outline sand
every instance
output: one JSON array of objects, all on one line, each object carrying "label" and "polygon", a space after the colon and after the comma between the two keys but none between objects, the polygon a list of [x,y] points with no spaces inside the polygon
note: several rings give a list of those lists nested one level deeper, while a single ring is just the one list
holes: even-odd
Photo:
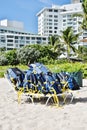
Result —
[{"label": "sand", "polygon": [[74,93],[75,98],[71,104],[67,104],[62,107],[55,107],[47,106],[44,104],[37,103],[33,104],[24,101],[23,100],[21,104],[18,104],[17,99],[17,95],[13,88],[9,85],[6,79],[2,78],[0,80],[0,130],[87,130],[87,86],[87,80],[84,80],[83,85],[84,87],[81,89],[84,91],[77,93],[79,92]]}]

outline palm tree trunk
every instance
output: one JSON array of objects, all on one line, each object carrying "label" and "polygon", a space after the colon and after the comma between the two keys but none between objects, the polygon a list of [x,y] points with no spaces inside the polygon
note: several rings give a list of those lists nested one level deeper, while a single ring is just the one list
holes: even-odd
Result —
[{"label": "palm tree trunk", "polygon": [[67,59],[70,60],[70,48],[71,47],[67,46]]}]

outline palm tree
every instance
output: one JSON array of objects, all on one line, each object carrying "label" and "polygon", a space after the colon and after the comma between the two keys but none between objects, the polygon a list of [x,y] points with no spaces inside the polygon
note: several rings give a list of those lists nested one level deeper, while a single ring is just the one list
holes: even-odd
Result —
[{"label": "palm tree", "polygon": [[73,52],[76,52],[77,50],[74,45],[75,45],[78,39],[79,35],[80,34],[74,34],[74,33],[71,27],[67,27],[65,30],[61,31],[62,35],[61,37],[60,35],[61,41],[64,45],[66,45],[67,58],[69,61],[70,58],[70,56],[71,48]]},{"label": "palm tree", "polygon": [[78,49],[78,57],[82,59],[83,57],[83,49],[84,47],[83,46],[79,46]]},{"label": "palm tree", "polygon": [[0,47],[0,52],[3,52],[7,50],[5,49],[7,48],[3,47],[1,49]]},{"label": "palm tree", "polygon": [[87,0],[83,0],[82,4],[83,10],[83,15],[82,28],[86,30],[87,30]]},{"label": "palm tree", "polygon": [[59,37],[57,35],[53,35],[49,37],[49,44],[53,46],[55,46],[55,43],[56,45],[59,41]]},{"label": "palm tree", "polygon": [[64,51],[65,53],[65,48],[64,47],[61,43],[60,40],[60,36],[56,35],[53,35],[49,37],[49,43],[52,47],[52,50],[58,54],[59,55],[61,55]]},{"label": "palm tree", "polygon": [[87,47],[83,46],[79,46],[78,49],[78,57],[82,60],[87,60]]}]

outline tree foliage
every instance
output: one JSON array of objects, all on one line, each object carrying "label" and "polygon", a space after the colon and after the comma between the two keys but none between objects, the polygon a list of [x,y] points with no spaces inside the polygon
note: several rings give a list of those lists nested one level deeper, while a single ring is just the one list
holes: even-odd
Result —
[{"label": "tree foliage", "polygon": [[58,35],[51,35],[53,36],[49,36],[48,40],[49,38],[49,43],[50,45],[55,46],[55,44],[56,44],[60,42],[59,37]]},{"label": "tree foliage", "polygon": [[78,49],[78,57],[83,60],[86,61],[87,61],[87,47],[83,46],[79,46]]},{"label": "tree foliage", "polygon": [[87,30],[87,0],[83,0],[82,3],[82,5],[83,13],[76,13],[72,16],[75,17],[81,17],[82,18],[82,22],[79,23],[81,23],[81,27],[83,30]]},{"label": "tree foliage", "polygon": [[67,59],[69,59],[71,50],[74,52],[78,51],[77,50],[75,46],[73,46],[77,43],[79,35],[80,34],[74,34],[74,33],[71,27],[67,27],[65,30],[61,31],[62,35],[60,37],[63,44],[66,45]]},{"label": "tree foliage", "polygon": [[47,63],[52,61],[56,59],[57,59],[57,53],[56,53],[51,50],[52,46],[48,45],[41,45],[37,44],[35,45],[29,45],[18,50],[17,53],[18,58],[20,62],[20,63],[25,64],[37,62]]},{"label": "tree foliage", "polygon": [[64,47],[61,43],[60,40],[60,36],[56,35],[53,35],[49,37],[49,43],[52,47],[52,50],[57,53],[58,56],[65,52],[65,48]]},{"label": "tree foliage", "polygon": [[20,48],[17,52],[17,56],[20,62],[20,63],[28,65],[26,64],[31,63],[38,61],[37,60],[38,58],[40,53],[39,52],[39,51],[34,48],[33,48],[29,46],[29,48],[27,45],[26,47]]},{"label": "tree foliage", "polygon": [[85,30],[87,30],[87,0],[83,0],[82,4],[83,10],[83,15],[82,28]]},{"label": "tree foliage", "polygon": [[8,60],[3,53],[1,56],[0,54],[0,66],[4,65],[8,65]]},{"label": "tree foliage", "polygon": [[9,52],[8,50],[5,54],[6,59],[8,60],[8,64],[11,65],[17,65],[19,62],[17,57],[17,53],[16,50],[10,50]]}]

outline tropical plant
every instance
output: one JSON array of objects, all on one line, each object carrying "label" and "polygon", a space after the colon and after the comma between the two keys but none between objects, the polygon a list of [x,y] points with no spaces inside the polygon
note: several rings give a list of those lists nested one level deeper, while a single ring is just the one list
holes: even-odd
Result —
[{"label": "tropical plant", "polygon": [[83,46],[79,46],[78,49],[78,57],[85,61],[87,61],[87,47]]},{"label": "tropical plant", "polygon": [[1,49],[0,47],[0,52],[3,52],[7,50],[5,49],[7,48],[3,47]]},{"label": "tropical plant", "polygon": [[67,58],[68,59],[70,59],[70,54],[71,50],[74,52],[78,51],[77,50],[75,46],[75,44],[76,44],[78,40],[79,34],[74,34],[74,33],[71,27],[67,27],[65,30],[61,31],[62,35],[60,36],[61,40],[62,43],[64,43],[62,44],[66,46]]},{"label": "tropical plant", "polygon": [[49,44],[53,46],[55,46],[55,44],[59,42],[59,38],[58,35],[53,35],[49,37]]},{"label": "tropical plant", "polygon": [[83,57],[83,46],[78,46],[78,57],[82,59]]},{"label": "tropical plant", "polygon": [[58,56],[65,52],[65,48],[64,47],[61,43],[60,40],[60,36],[56,35],[53,35],[49,37],[49,43],[52,47],[52,50],[57,53]]},{"label": "tropical plant", "polygon": [[87,29],[87,0],[83,0],[82,4],[83,10],[83,16],[82,27],[83,29]]}]

